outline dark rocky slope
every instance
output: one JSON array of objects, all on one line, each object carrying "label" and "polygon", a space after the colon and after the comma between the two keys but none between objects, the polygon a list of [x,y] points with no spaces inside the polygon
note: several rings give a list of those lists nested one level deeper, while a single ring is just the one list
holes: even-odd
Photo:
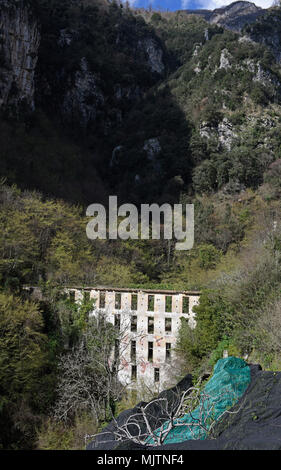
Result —
[{"label": "dark rocky slope", "polygon": [[[276,7],[265,12],[249,2],[237,2],[212,12],[200,11],[194,15],[176,12],[167,17],[153,12],[150,16],[104,0],[79,1],[0,0],[0,19],[2,26],[2,41],[0,47],[0,145],[1,149],[0,171],[8,180],[21,186],[40,190],[46,194],[86,203],[97,201],[105,202],[109,193],[116,193],[123,201],[142,202],[177,202],[180,194],[215,190],[229,184],[238,189],[259,184],[266,169],[279,155],[279,136],[280,70],[276,60],[280,60],[279,27],[280,10]],[[255,156],[251,169],[233,170],[231,151],[239,161],[236,169],[244,158],[246,142],[247,152]],[[244,24],[254,21],[248,30],[243,30],[242,35],[224,29],[241,30]],[[266,140],[264,133],[269,124],[271,135]],[[254,134],[254,142],[249,137],[249,132]]]}]

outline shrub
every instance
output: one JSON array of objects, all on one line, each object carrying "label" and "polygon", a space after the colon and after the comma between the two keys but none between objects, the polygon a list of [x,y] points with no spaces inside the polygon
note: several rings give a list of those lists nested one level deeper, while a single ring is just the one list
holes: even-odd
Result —
[{"label": "shrub", "polygon": [[198,252],[200,267],[204,268],[205,269],[211,269],[215,268],[221,257],[221,252],[216,248],[212,245],[204,244],[206,245],[200,245],[198,248]]},{"label": "shrub", "polygon": [[203,192],[208,193],[214,190],[216,186],[216,180],[217,182],[216,175],[217,175],[216,170],[214,163],[210,160],[205,160],[198,166],[197,166],[193,172],[193,185],[196,192],[203,193]]}]

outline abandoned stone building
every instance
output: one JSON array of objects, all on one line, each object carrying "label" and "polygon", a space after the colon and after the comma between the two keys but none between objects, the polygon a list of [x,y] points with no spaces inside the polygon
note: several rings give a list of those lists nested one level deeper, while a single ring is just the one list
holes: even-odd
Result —
[{"label": "abandoned stone building", "polygon": [[169,385],[170,366],[173,362],[174,348],[182,317],[188,319],[190,326],[195,327],[193,307],[198,304],[200,293],[196,292],[164,290],[151,290],[90,287],[86,288],[70,288],[66,290],[75,302],[81,300],[84,296],[95,301],[95,307],[91,314],[95,315],[99,311],[105,312],[108,320],[121,331],[120,342],[117,347],[120,355],[120,363],[119,378],[122,383],[130,388],[137,388],[142,385],[160,391]]}]

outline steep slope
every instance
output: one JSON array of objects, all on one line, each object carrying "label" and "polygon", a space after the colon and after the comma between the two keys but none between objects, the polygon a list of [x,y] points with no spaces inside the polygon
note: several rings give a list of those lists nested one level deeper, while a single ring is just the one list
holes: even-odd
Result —
[{"label": "steep slope", "polygon": [[193,186],[196,191],[203,192],[213,189],[219,189],[226,185],[237,185],[237,190],[250,186],[254,187],[261,183],[264,170],[279,156],[280,112],[281,82],[280,69],[267,47],[231,32],[223,31],[194,46],[193,55],[168,81],[171,92],[186,116],[193,124],[190,150],[193,162],[196,166],[193,175]]},{"label": "steep slope", "polygon": [[[256,43],[243,36],[212,26],[208,26],[201,18],[196,25],[198,31],[201,26],[201,39],[191,42],[186,56],[179,52],[179,61],[183,60],[182,64],[158,89],[158,95],[170,93],[179,108],[189,127],[188,146],[182,160],[187,166],[180,166],[181,158],[178,149],[178,141],[174,139],[174,153],[179,157],[175,161],[170,154],[167,160],[168,168],[172,169],[177,164],[177,175],[183,182],[182,189],[191,183],[190,172],[193,171],[192,184],[193,190],[202,193],[225,188],[226,192],[235,192],[248,187],[256,187],[263,181],[263,174],[272,162],[280,157],[280,89],[281,79],[279,66],[275,61],[274,57],[266,46]],[[180,30],[184,30],[185,25],[189,30],[197,23],[191,18],[186,24],[183,13],[179,13],[172,19],[151,17],[150,22],[156,22],[156,31],[164,37],[169,37],[169,26],[174,21],[180,25]],[[140,103],[139,119],[142,123],[139,134],[150,121]],[[170,48],[178,46],[169,39],[165,40]],[[162,147],[156,131],[150,138],[157,139]],[[125,142],[122,147],[126,149],[125,155],[129,150],[129,145]],[[138,167],[135,152],[134,169]],[[127,128],[131,129],[129,114]],[[159,151],[158,164],[162,155]],[[118,159],[122,163],[122,153]]]},{"label": "steep slope", "polygon": [[125,115],[165,73],[166,67],[165,47],[141,17],[137,18],[129,10],[108,2],[63,2],[39,0],[31,3],[11,0],[2,0],[0,4],[1,20],[3,27],[0,97],[2,119],[0,123],[4,137],[1,142],[2,149],[0,171],[11,182],[17,182],[20,186],[39,189],[48,194],[85,202],[103,198],[107,190],[98,173],[106,167],[114,146],[110,141],[113,130],[122,124]]},{"label": "steep slope", "polygon": [[100,0],[63,2],[39,0],[32,2],[32,11],[29,3],[1,0],[0,7],[3,21],[18,32],[13,36],[4,28],[1,95],[2,111],[2,131],[0,172],[11,182],[17,182],[22,187],[36,188],[48,194],[88,203],[97,200],[105,201],[108,193],[113,192],[123,200],[140,201],[177,201],[181,193],[204,192],[228,186],[230,191],[249,186],[255,187],[262,181],[263,173],[279,155],[279,136],[280,71],[275,59],[279,57],[278,28],[279,8],[271,9],[240,36],[221,27],[237,23],[240,30],[249,15],[259,16],[262,11],[250,2],[237,2],[206,15],[190,15],[185,12],[163,13],[140,10],[132,11],[125,6]]},{"label": "steep slope", "polygon": [[281,13],[280,8],[271,8],[270,10],[266,11],[265,15],[254,23],[250,25],[245,26],[243,30],[245,36],[256,42],[263,44],[268,47],[270,51],[274,54],[276,60],[280,65],[281,59],[281,41],[280,36],[281,28],[280,23],[281,17]]}]

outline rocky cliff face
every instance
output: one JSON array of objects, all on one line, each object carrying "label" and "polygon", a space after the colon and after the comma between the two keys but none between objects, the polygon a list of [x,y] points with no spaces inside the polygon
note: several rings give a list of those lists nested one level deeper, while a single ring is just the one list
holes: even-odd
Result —
[{"label": "rocky cliff face", "polygon": [[0,109],[8,105],[17,109],[21,104],[24,104],[34,110],[34,76],[38,55],[38,49],[40,41],[40,34],[37,21],[26,2],[22,1],[13,2],[6,0],[0,0],[0,66],[1,70],[0,81]]},{"label": "rocky cliff face", "polygon": [[[42,39],[39,53],[38,68],[36,76],[36,96],[38,105],[53,114],[58,112],[64,122],[77,128],[90,129],[93,134],[102,136],[107,135],[117,126],[122,123],[127,112],[141,100],[146,90],[160,79],[165,70],[164,51],[161,42],[143,20],[136,21],[132,13],[108,3],[109,12],[90,9],[85,15],[83,9],[77,9],[74,22],[71,9],[63,8],[60,15],[64,20],[58,20],[52,13],[47,17],[42,16]],[[49,53],[52,46],[52,54]]]},{"label": "rocky cliff face", "polygon": [[216,24],[230,30],[238,32],[241,31],[245,24],[255,22],[257,18],[261,16],[265,12],[261,8],[256,6],[254,3],[241,1],[237,1],[223,8],[215,9],[209,19],[210,24]]},{"label": "rocky cliff face", "polygon": [[[75,123],[86,129],[89,125],[94,123],[98,120],[104,120],[104,133],[107,134],[108,130],[111,126],[122,122],[124,114],[124,110],[128,109],[135,105],[143,96],[146,87],[135,79],[131,80],[131,84],[119,83],[119,80],[123,81],[121,76],[116,76],[116,81],[113,79],[111,87],[108,87],[102,72],[96,72],[85,57],[81,57],[79,65],[76,71],[66,74],[63,66],[58,79],[64,89],[63,98],[60,108],[66,122]],[[151,76],[160,76],[164,73],[165,69],[163,58],[163,50],[153,37],[148,36],[138,41],[135,50],[132,48],[133,53],[137,56],[143,56],[143,67],[151,72]],[[61,33],[59,44],[60,47],[70,47],[72,39],[65,32]],[[80,39],[77,33],[77,39]]]},{"label": "rocky cliff face", "polygon": [[225,28],[239,33],[246,24],[250,24],[256,21],[259,17],[263,15],[265,11],[261,8],[256,6],[254,3],[245,1],[237,1],[225,7],[219,8],[212,11],[208,10],[186,10],[186,13],[190,14],[194,14],[202,16],[207,21],[212,24],[216,24]]},{"label": "rocky cliff face", "polygon": [[[51,107],[51,102],[55,103],[55,112],[60,111],[64,121],[86,128],[92,123],[103,122],[99,127],[105,130],[122,121],[124,112],[142,98],[144,90],[161,76],[165,70],[164,53],[160,43],[143,25],[127,25],[125,15],[113,19],[110,31],[113,37],[108,40],[102,30],[94,37],[84,38],[89,29],[95,29],[97,21],[80,16],[74,28],[67,20],[67,12],[64,5],[65,19],[62,23],[67,27],[60,29],[60,22],[55,15],[48,17],[45,25],[41,25],[42,18],[34,13],[31,2],[23,0],[0,0],[0,109],[12,109],[14,114],[22,104],[34,111],[36,105],[45,108]],[[96,43],[99,34],[104,44],[104,58],[100,50],[91,52],[89,61],[89,42]],[[116,66],[117,56],[120,55],[120,72]],[[96,61],[95,54],[98,58],[98,66],[92,64]],[[134,66],[137,70],[138,77],[134,76]],[[144,71],[144,80],[141,76],[142,67]],[[115,69],[109,78],[111,67]],[[106,59],[111,55],[111,63]],[[122,71],[122,62],[126,63]],[[106,76],[103,69],[107,69]]]},{"label": "rocky cliff face", "polygon": [[[260,141],[248,145],[247,133],[259,134],[265,142],[264,130],[261,124],[246,125],[247,119],[267,106],[280,103],[281,97],[281,81],[279,69],[268,49],[255,43],[262,42],[272,49],[277,59],[281,58],[280,28],[281,16],[278,9],[271,9],[263,16],[264,11],[249,2],[238,2],[212,12],[198,12],[204,19],[176,12],[169,21],[159,14],[143,15],[115,2],[104,2],[102,8],[98,0],[91,0],[87,6],[75,0],[0,0],[0,110],[14,112],[24,121],[23,104],[35,112],[34,117],[30,116],[28,132],[34,132],[35,151],[31,152],[28,137],[24,157],[22,141],[12,154],[20,156],[14,166],[18,169],[15,182],[31,179],[33,186],[45,190],[49,177],[57,167],[62,189],[66,186],[66,170],[71,184],[79,180],[79,197],[86,194],[87,201],[92,199],[91,175],[98,170],[111,191],[140,200],[147,197],[149,187],[149,199],[171,200],[180,188],[176,180],[187,186],[193,184],[192,170],[209,158],[211,168],[217,168],[220,180],[207,182],[205,186],[220,187],[228,182],[237,166],[231,155],[236,148],[236,159],[239,163],[241,146],[256,150],[255,163],[266,158],[259,153],[274,155],[279,147],[278,139],[274,137],[272,148],[260,145]],[[10,172],[12,150],[3,157],[2,174],[14,174],[14,168]],[[221,26],[240,31],[246,20],[257,20],[238,35],[226,30]],[[197,171],[196,190],[202,191],[200,171]],[[21,167],[23,158],[26,164],[28,176],[23,176]],[[242,170],[236,177],[244,183]],[[68,164],[65,156],[69,151]]]},{"label": "rocky cliff face", "polygon": [[163,62],[163,51],[152,37],[148,37],[143,40],[144,41],[139,41],[138,46],[141,50],[145,50],[145,51],[147,55],[147,63],[150,68],[152,72],[158,73],[159,75],[163,74],[164,70],[165,70],[165,66]]}]

